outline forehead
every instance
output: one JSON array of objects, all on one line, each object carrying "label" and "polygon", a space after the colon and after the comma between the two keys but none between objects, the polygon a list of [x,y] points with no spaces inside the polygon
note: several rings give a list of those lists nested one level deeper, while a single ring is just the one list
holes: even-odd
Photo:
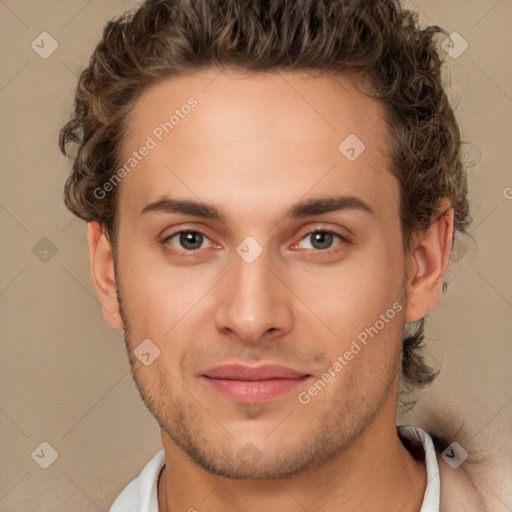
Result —
[{"label": "forehead", "polygon": [[[305,137],[319,141],[329,139],[337,140],[347,130],[357,131],[362,139],[370,139],[373,128],[382,120],[381,107],[376,101],[362,94],[348,77],[318,74],[314,75],[310,72],[287,72],[283,71],[253,72],[228,69],[208,69],[192,72],[161,80],[146,88],[135,103],[134,107],[127,120],[128,133],[137,136],[139,132],[152,133],[155,120],[168,121],[175,112],[179,117],[183,139],[188,135],[187,127],[193,122],[195,130],[208,131],[208,139],[196,142],[216,144],[227,142],[225,135],[230,134],[230,141],[237,140],[241,142],[260,135],[270,139],[274,134],[292,142]],[[191,121],[183,122],[189,114],[185,104],[193,97],[197,102],[197,108],[192,109]],[[178,133],[176,119],[172,121],[174,135]]]},{"label": "forehead", "polygon": [[[139,97],[126,122],[126,137],[121,160],[125,165],[131,157],[138,159],[121,184],[120,196],[125,202],[139,209],[162,196],[175,194],[204,199],[212,198],[215,202],[238,206],[264,193],[270,206],[274,200],[282,203],[286,197],[298,199],[314,188],[325,194],[337,186],[343,188],[342,192],[364,194],[374,192],[386,182],[389,189],[380,195],[396,195],[397,186],[389,172],[386,129],[381,106],[374,100],[364,95],[346,78],[293,72],[242,72],[229,69],[208,69],[161,80],[147,88]],[[152,148],[142,157],[132,155],[145,145]]]}]

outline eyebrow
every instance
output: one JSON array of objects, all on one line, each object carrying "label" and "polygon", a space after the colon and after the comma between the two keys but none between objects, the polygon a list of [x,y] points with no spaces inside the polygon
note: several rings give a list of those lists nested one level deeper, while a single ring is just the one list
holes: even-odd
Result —
[{"label": "eyebrow", "polygon": [[[294,204],[285,215],[294,218],[300,218],[337,211],[348,210],[357,210],[371,215],[375,214],[374,210],[363,200],[354,196],[330,196],[326,197],[313,198]],[[141,214],[152,212],[175,213],[215,220],[225,223],[226,219],[217,207],[199,201],[174,199],[166,197],[148,204],[141,210]]]}]

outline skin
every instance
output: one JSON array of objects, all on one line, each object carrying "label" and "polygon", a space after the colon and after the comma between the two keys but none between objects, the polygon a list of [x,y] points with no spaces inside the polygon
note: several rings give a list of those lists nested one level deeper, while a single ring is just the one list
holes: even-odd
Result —
[{"label": "skin", "polygon": [[[159,422],[167,462],[158,483],[159,510],[265,511],[419,511],[427,481],[424,461],[414,459],[395,432],[403,324],[421,319],[439,300],[453,235],[453,211],[445,201],[439,207],[449,212],[426,231],[414,234],[408,253],[403,251],[399,212],[399,187],[389,168],[386,125],[379,104],[359,92],[347,79],[288,72],[254,74],[210,69],[164,80],[147,88],[137,101],[127,122],[128,133],[123,156],[127,158],[167,116],[193,96],[199,104],[121,181],[118,198],[118,255],[116,267],[109,241],[98,222],[88,223],[92,278],[108,324],[124,330],[134,378],[144,401]],[[296,389],[261,404],[243,403],[212,390],[199,375],[207,369],[224,363],[281,364],[312,375]],[[395,303],[402,308],[307,405],[299,402],[297,394],[310,388],[365,329],[374,324]],[[371,213],[355,207],[297,218],[287,213],[296,202],[337,195],[355,197],[370,207]],[[141,214],[145,207],[164,198],[200,201],[216,207],[224,217],[220,220],[156,209]],[[355,133],[367,148],[355,161],[349,161],[337,148],[346,135]],[[134,356],[134,349],[148,337],[160,349],[160,355],[147,367]],[[248,235],[255,239],[263,252],[249,264],[235,250]],[[199,231],[206,235],[192,257],[176,232]],[[331,242],[318,248],[311,233],[317,229],[336,233]]]}]

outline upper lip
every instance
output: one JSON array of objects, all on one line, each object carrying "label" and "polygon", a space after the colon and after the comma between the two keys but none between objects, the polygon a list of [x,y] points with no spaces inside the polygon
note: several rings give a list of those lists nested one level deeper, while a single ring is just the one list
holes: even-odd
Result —
[{"label": "upper lip", "polygon": [[307,376],[310,374],[279,365],[271,364],[265,364],[253,367],[239,364],[226,364],[209,369],[201,375],[209,378],[233,380],[252,381],[256,381],[272,379],[295,379]]}]

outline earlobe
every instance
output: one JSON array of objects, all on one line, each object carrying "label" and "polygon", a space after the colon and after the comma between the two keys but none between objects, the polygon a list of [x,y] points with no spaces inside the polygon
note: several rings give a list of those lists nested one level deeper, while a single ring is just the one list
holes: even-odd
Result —
[{"label": "earlobe", "polygon": [[417,322],[433,309],[440,299],[444,277],[449,261],[452,246],[453,234],[454,211],[450,204],[447,200],[443,200],[438,210],[437,217],[427,229],[416,234],[408,259],[408,269],[406,322]]},{"label": "earlobe", "polygon": [[97,222],[88,222],[88,239],[90,263],[90,268],[95,290],[102,308],[103,315],[107,323],[112,327],[119,330],[123,330],[124,328],[120,312],[117,294],[113,255],[111,246],[102,226]]}]

